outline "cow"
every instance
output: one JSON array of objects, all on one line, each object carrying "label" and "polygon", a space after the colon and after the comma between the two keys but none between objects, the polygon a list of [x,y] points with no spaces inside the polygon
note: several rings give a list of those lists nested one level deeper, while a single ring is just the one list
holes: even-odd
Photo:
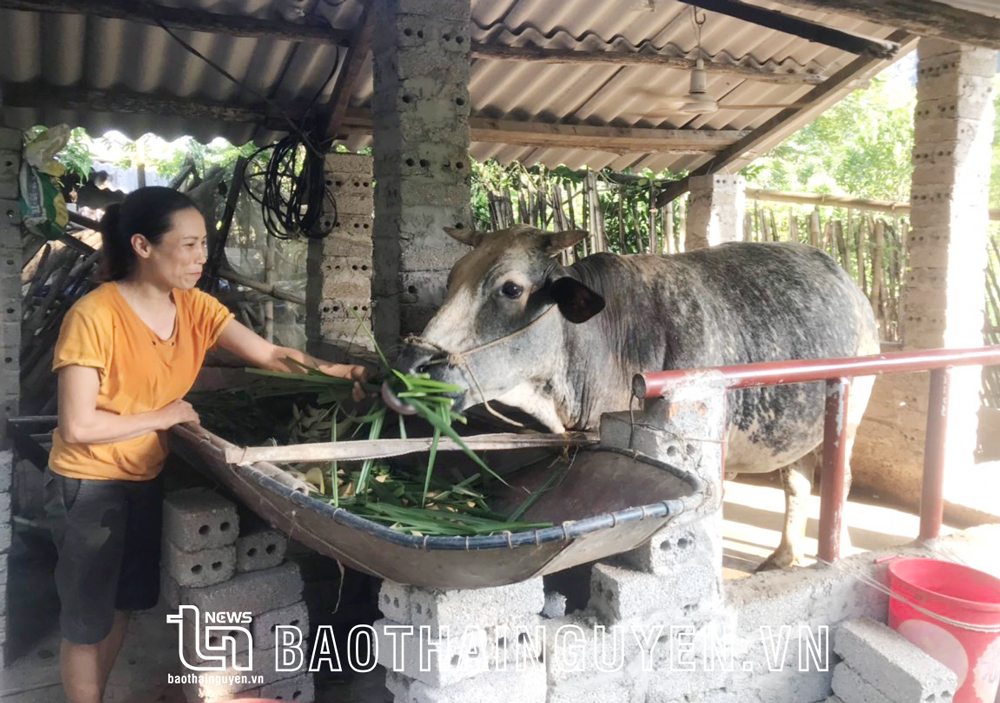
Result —
[{"label": "cow", "polygon": [[[840,266],[823,251],[796,243],[733,243],[671,255],[592,254],[567,268],[559,255],[588,235],[581,231],[545,232],[523,224],[490,234],[448,228],[449,235],[474,248],[454,265],[449,276],[445,301],[420,336],[407,340],[396,363],[405,372],[427,372],[433,378],[467,388],[453,406],[459,411],[479,402],[495,401],[528,413],[553,433],[597,429],[602,414],[629,409],[632,375],[642,372],[786,360],[856,356],[879,353],[878,330],[869,301]],[[727,408],[729,426],[725,469],[727,476],[780,470],[786,494],[786,517],[780,545],[760,569],[783,568],[800,562],[814,462],[810,453],[823,441],[825,386],[820,382],[731,391]],[[871,377],[856,379],[850,395],[848,434],[851,445],[872,388]]]}]

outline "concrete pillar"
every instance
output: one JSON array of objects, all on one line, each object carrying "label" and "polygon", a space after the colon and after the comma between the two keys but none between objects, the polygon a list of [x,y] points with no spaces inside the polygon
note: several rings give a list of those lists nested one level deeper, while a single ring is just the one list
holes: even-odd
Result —
[{"label": "concrete pillar", "polygon": [[[934,39],[920,41],[915,119],[914,166],[911,197],[912,229],[908,241],[910,270],[904,289],[901,324],[904,346],[910,349],[979,347],[983,342],[985,268],[987,264],[988,222],[988,200],[993,131],[992,81],[997,68],[997,52]],[[982,378],[980,368],[971,367],[953,370],[948,435],[948,458],[952,477],[960,465],[972,465]]]},{"label": "concrete pillar", "polygon": [[[19,372],[21,302],[22,302],[20,277],[23,258],[18,199],[18,175],[21,163],[22,137],[20,130],[0,128],[0,405],[3,420],[18,414],[20,389]],[[12,537],[12,477],[14,465],[13,454],[9,451],[0,451],[0,648],[2,663],[6,663],[8,622],[7,602],[8,560]],[[6,447],[6,421],[0,421],[0,450]]]},{"label": "concrete pillar", "polygon": [[[20,277],[23,260],[20,220],[21,215],[18,203],[18,176],[21,160],[22,136],[19,130],[0,128],[0,405],[6,418],[17,414],[19,401],[19,370],[21,303],[21,282]],[[0,428],[0,448],[5,444],[5,423]]]},{"label": "concrete pillar", "polygon": [[372,251],[373,209],[372,157],[366,155],[331,153],[325,158],[326,187],[336,203],[324,216],[333,220],[331,233],[324,239],[310,240],[307,263],[308,275],[306,293],[306,330],[309,347],[313,353],[331,359],[342,357],[347,348],[373,349],[370,337],[372,304],[371,281],[373,272]]},{"label": "concrete pillar", "polygon": [[745,206],[745,181],[741,176],[733,174],[715,174],[690,178],[690,203],[687,224],[685,251],[716,245],[724,242],[741,241]]},{"label": "concrete pillar", "polygon": [[373,45],[374,67],[374,92],[373,96],[375,201],[374,266],[375,332],[380,344],[391,346],[401,334],[421,331],[444,298],[448,270],[467,249],[444,234],[443,227],[469,227],[471,220],[468,110],[469,106],[468,85],[470,54],[470,0],[387,0],[378,3]]}]

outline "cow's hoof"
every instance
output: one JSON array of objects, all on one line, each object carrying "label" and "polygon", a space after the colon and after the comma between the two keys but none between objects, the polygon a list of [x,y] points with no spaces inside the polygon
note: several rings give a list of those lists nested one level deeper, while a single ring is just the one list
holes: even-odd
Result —
[{"label": "cow's hoof", "polygon": [[761,564],[755,569],[754,573],[760,573],[768,571],[787,569],[798,565],[800,560],[789,554],[782,554],[775,552],[770,556]]}]

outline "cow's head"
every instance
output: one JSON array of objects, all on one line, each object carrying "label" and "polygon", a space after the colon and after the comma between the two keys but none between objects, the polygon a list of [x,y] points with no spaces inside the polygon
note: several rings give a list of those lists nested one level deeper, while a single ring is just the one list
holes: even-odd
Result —
[{"label": "cow's head", "polygon": [[563,328],[566,324],[583,324],[604,308],[604,299],[573,276],[573,272],[560,265],[559,254],[588,235],[584,231],[545,232],[521,225],[489,234],[460,229],[446,229],[449,235],[474,249],[457,262],[450,273],[445,302],[418,339],[406,344],[396,364],[406,372],[427,372],[434,378],[468,389],[456,403],[457,411],[479,402],[496,400],[525,411],[557,431],[563,428],[552,419],[552,376],[564,367]]}]

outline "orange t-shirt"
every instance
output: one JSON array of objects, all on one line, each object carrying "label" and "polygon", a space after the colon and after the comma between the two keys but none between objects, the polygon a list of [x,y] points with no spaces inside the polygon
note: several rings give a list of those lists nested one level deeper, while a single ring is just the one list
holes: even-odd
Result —
[{"label": "orange t-shirt", "polygon": [[[174,331],[170,339],[162,340],[139,317],[121,295],[115,282],[103,284],[79,300],[65,316],[54,352],[53,370],[73,365],[96,368],[101,379],[96,408],[122,415],[155,411],[186,395],[193,385],[207,353],[234,315],[215,298],[199,290],[172,290],[177,312]],[[168,452],[165,433],[155,431],[123,441],[98,444],[77,444],[65,442],[59,429],[54,432],[49,464],[52,472],[71,478],[100,479],[150,480],[159,474]]]}]

